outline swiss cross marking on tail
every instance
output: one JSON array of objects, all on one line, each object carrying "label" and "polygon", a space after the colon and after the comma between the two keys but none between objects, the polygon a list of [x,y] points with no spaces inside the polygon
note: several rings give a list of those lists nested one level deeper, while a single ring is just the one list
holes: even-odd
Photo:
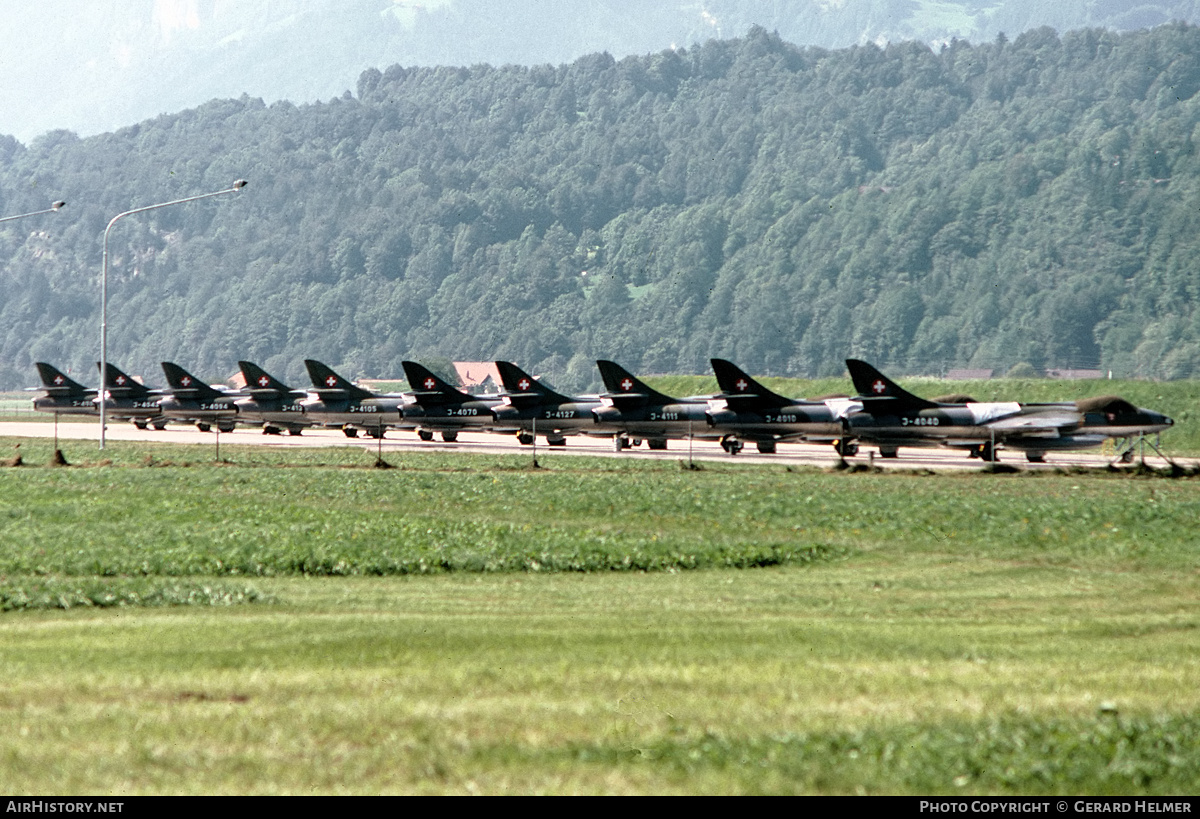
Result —
[{"label": "swiss cross marking on tail", "polygon": [[258,380],[259,385],[265,388],[270,384],[270,380],[267,376],[263,375]]},{"label": "swiss cross marking on tail", "polygon": [[337,385],[337,380],[335,376],[332,375],[327,377],[326,382],[329,387],[333,387]]},{"label": "swiss cross marking on tail", "polygon": [[621,388],[625,391],[630,391],[633,387],[633,383],[631,379],[627,378],[620,383]]},{"label": "swiss cross marking on tail", "polygon": [[184,376],[180,381],[181,385],[185,387],[189,387],[192,381],[190,377]]},{"label": "swiss cross marking on tail", "polygon": [[881,380],[876,380],[872,385],[872,390],[877,394],[883,394],[887,388],[885,383]]},{"label": "swiss cross marking on tail", "polygon": [[748,384],[745,379],[740,379],[735,385],[738,391],[744,392],[748,388]]},{"label": "swiss cross marking on tail", "polygon": [[428,390],[433,390],[436,386],[436,381],[432,378],[427,378],[424,383],[425,388]]},{"label": "swiss cross marking on tail", "polygon": [[530,387],[530,383],[528,379],[521,379],[518,383],[518,388],[522,391],[527,391]]},{"label": "swiss cross marking on tail", "polygon": [[64,377],[61,375],[59,375],[54,378],[54,382],[56,385],[60,385],[64,383]]}]

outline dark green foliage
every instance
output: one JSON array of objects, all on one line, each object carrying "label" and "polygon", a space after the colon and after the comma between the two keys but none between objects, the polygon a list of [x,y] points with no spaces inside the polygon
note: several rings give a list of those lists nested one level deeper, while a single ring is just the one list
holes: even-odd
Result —
[{"label": "dark green foliage", "polygon": [[746,793],[844,793],[953,795],[1008,794],[1041,795],[1177,795],[1191,792],[1200,772],[1200,762],[1192,750],[1200,739],[1200,721],[1194,716],[1127,717],[1103,713],[1094,718],[1045,719],[1015,714],[976,721],[882,727],[854,732],[820,732],[744,738],[727,737],[713,731],[697,737],[662,740],[644,748],[580,746],[559,752],[579,764],[612,764],[670,770],[682,780],[716,769],[728,772],[745,771],[742,785]]},{"label": "dark green foliage", "polygon": [[211,379],[226,378],[243,357],[303,386],[303,358],[318,358],[352,376],[398,377],[403,358],[509,359],[571,391],[597,386],[591,360],[601,356],[650,372],[705,372],[709,356],[729,357],[755,373],[837,375],[847,355],[910,371],[963,366],[1104,367],[1120,375],[1176,378],[1200,375],[1200,313],[1196,313],[1200,254],[1200,162],[1196,150],[1196,95],[1200,85],[1200,30],[1176,23],[1125,36],[1097,29],[1063,34],[1045,28],[982,46],[955,42],[937,52],[912,42],[829,51],[796,48],[759,28],[738,39],[619,61],[600,53],[557,67],[392,68],[364,73],[358,93],[312,106],[225,99],[90,139],[59,132],[2,153],[0,188],[9,213],[42,207],[48,191],[72,202],[64,212],[0,229],[0,387],[30,384],[35,360],[50,360],[87,375],[95,358],[100,238],[109,218],[124,209],[223,187],[243,175],[252,185],[240,195],[133,216],[114,228],[110,262],[110,357],[155,382],[159,360],[174,360]]}]

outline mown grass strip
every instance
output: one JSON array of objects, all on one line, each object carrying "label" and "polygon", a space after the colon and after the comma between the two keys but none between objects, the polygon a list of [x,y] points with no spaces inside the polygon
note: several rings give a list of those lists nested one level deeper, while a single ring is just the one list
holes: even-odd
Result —
[{"label": "mown grass strip", "polygon": [[224,583],[138,578],[90,578],[86,579],[38,577],[34,578],[0,578],[0,612],[53,609],[131,607],[196,606],[225,606],[252,603],[270,602],[272,598],[251,586]]},{"label": "mown grass strip", "polygon": [[1194,479],[1166,481],[1126,474],[930,475],[790,471],[751,465],[721,465],[695,472],[656,462],[560,458],[547,469],[528,469],[524,459],[443,455],[397,457],[398,469],[380,470],[317,466],[294,470],[235,464],[141,468],[49,468],[0,470],[0,573],[30,575],[156,576],[385,575],[455,572],[532,572],[661,571],[828,562],[872,550],[978,555],[1051,564],[1193,566],[1194,521],[1200,517],[1200,492]]}]

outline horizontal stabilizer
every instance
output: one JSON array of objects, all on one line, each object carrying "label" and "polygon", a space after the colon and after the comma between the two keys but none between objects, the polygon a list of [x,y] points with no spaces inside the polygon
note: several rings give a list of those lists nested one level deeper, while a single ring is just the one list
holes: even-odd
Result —
[{"label": "horizontal stabilizer", "polygon": [[109,394],[115,397],[127,398],[133,400],[144,400],[161,394],[148,388],[130,376],[121,371],[110,362],[106,362],[105,369],[104,385]]},{"label": "horizontal stabilizer", "polygon": [[510,401],[516,405],[526,405],[538,403],[557,404],[569,402],[571,399],[557,392],[525,372],[510,362],[497,360],[495,364],[500,375],[502,385]]},{"label": "horizontal stabilizer", "polygon": [[616,404],[649,404],[660,405],[676,403],[677,399],[655,390],[614,362],[606,360],[597,360],[597,364],[607,391],[602,397],[612,400]]},{"label": "horizontal stabilizer", "polygon": [[710,362],[722,393],[721,397],[733,408],[737,409],[755,407],[776,408],[797,403],[772,391],[761,384],[738,367],[727,360],[714,358]]},{"label": "horizontal stabilizer", "polygon": [[256,400],[267,400],[286,397],[302,397],[306,394],[300,390],[294,390],[253,363],[248,361],[239,361],[239,367],[247,388]]},{"label": "horizontal stabilizer", "polygon": [[424,366],[416,362],[406,360],[401,362],[407,378],[413,390],[413,396],[417,403],[463,403],[476,400],[474,396],[468,394],[451,385]]},{"label": "horizontal stabilizer", "polygon": [[172,394],[177,398],[185,400],[204,401],[224,397],[224,393],[203,382],[172,362],[160,362]]},{"label": "horizontal stabilizer", "polygon": [[885,400],[887,405],[898,410],[911,410],[930,409],[938,407],[937,403],[919,397],[905,390],[885,376],[870,364],[857,359],[847,359],[845,363],[850,374],[855,388],[864,404],[874,405],[874,410],[868,405],[868,411],[881,411]]},{"label": "horizontal stabilizer", "polygon": [[305,365],[315,389],[323,401],[338,400],[359,401],[376,396],[372,392],[357,386],[336,373],[326,365],[316,360],[306,359]]},{"label": "horizontal stabilizer", "polygon": [[58,397],[81,397],[94,396],[97,392],[80,384],[64,374],[52,365],[44,362],[37,362],[36,365],[45,391],[49,396]]}]

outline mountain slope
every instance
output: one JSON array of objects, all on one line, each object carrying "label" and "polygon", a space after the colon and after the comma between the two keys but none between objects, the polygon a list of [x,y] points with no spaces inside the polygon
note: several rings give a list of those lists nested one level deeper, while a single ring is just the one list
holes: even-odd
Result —
[{"label": "mountain slope", "polygon": [[0,213],[28,212],[59,196],[72,202],[62,213],[6,225],[0,235],[0,384],[26,384],[38,359],[85,371],[95,358],[100,237],[110,216],[130,207],[220,188],[245,175],[252,185],[239,196],[142,214],[120,223],[112,242],[110,355],[135,371],[153,373],[164,358],[198,373],[222,374],[244,357],[303,384],[302,359],[314,357],[355,374],[395,376],[404,357],[509,358],[569,389],[591,383],[598,356],[649,371],[704,372],[709,356],[729,357],[753,372],[817,375],[839,372],[847,355],[899,370],[935,371],[954,366],[1101,366],[1120,375],[1180,377],[1196,374],[1200,339],[1196,273],[1200,266],[1200,32],[1175,24],[1138,34],[1030,32],[1014,40],[933,50],[915,43],[830,51],[797,48],[766,32],[622,61],[596,54],[562,67],[391,68],[362,74],[354,96],[306,106],[227,99],[94,138],[52,133],[28,147],[0,139]]}]

